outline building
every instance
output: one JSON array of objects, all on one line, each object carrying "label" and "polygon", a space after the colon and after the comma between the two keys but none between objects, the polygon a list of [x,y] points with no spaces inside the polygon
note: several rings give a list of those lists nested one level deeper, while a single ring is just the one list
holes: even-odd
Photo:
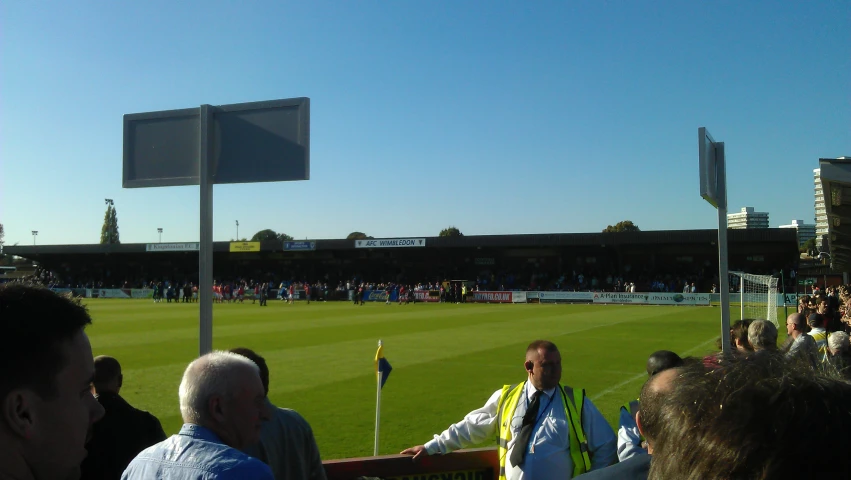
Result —
[{"label": "building", "polygon": [[743,207],[740,213],[727,214],[727,223],[729,229],[764,229],[769,228],[769,214],[766,212],[755,212],[753,207]]},{"label": "building", "polygon": [[[218,282],[245,279],[270,283],[276,287],[283,282],[295,281],[327,282],[332,293],[349,281],[409,283],[448,281],[456,279],[477,280],[487,289],[573,289],[573,275],[581,274],[593,284],[596,277],[598,288],[612,290],[608,278],[620,276],[626,281],[635,283],[638,291],[649,291],[655,279],[671,280],[693,278],[700,293],[709,291],[718,273],[717,230],[671,230],[606,233],[562,233],[507,235],[467,235],[460,237],[434,237],[360,240],[324,239],[300,242],[261,241],[253,251],[236,251],[229,242],[213,242],[214,277]],[[141,244],[122,243],[99,245],[55,245],[5,246],[5,253],[22,257],[55,274],[59,285],[68,288],[97,289],[123,288],[131,289],[159,281],[179,284],[198,282],[198,243],[163,243]],[[765,229],[731,230],[728,235],[728,269],[764,274],[797,267],[799,249],[795,232],[788,229]]]},{"label": "building", "polygon": [[828,234],[828,226],[827,217],[824,200],[823,190],[819,168],[813,170],[814,175],[815,197],[814,207],[815,209],[815,225],[816,245],[821,249],[824,236]]},{"label": "building", "polygon": [[[822,183],[819,169],[813,169],[814,176],[815,198],[814,205],[815,209],[816,235],[816,243],[820,250],[826,249],[826,247],[822,248],[822,241],[829,232],[828,220],[825,206]],[[847,156],[836,157],[836,160],[846,160],[851,158]]]},{"label": "building", "polygon": [[796,230],[799,246],[803,246],[808,241],[816,237],[816,225],[810,224],[805,224],[803,220],[792,220],[792,223],[788,225],[782,225],[778,228],[791,228]]}]

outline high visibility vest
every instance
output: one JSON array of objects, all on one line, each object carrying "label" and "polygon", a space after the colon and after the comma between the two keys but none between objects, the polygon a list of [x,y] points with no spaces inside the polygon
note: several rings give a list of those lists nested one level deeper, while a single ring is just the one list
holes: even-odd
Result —
[{"label": "high visibility vest", "polygon": [[813,334],[811,332],[809,335],[814,339],[817,347],[818,348],[819,360],[823,361],[827,353],[827,332],[821,332]]},{"label": "high visibility vest", "polygon": [[[591,460],[586,436],[582,426],[582,418],[585,392],[583,388],[577,390],[559,385],[558,391],[561,392],[562,400],[569,429],[569,452],[574,465],[572,477],[588,472],[591,468]],[[506,480],[506,473],[505,460],[508,450],[508,444],[512,437],[510,423],[524,389],[525,382],[515,385],[504,385],[498,403],[497,419],[498,429],[498,452],[500,465],[499,480]],[[518,448],[525,448],[523,445]]]},{"label": "high visibility vest", "polygon": [[[634,419],[636,418],[636,414],[639,409],[640,403],[638,399],[627,402],[621,406],[621,409],[624,409],[626,413],[627,413]],[[640,442],[645,442],[645,437],[641,433],[639,429]]]}]

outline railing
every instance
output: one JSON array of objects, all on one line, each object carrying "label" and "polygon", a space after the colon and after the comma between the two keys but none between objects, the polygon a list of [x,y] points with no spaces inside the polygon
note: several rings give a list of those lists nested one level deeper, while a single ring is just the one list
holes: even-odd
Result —
[{"label": "railing", "polygon": [[499,466],[497,450],[493,448],[462,450],[445,455],[424,456],[414,464],[410,455],[393,455],[333,460],[323,462],[328,480],[354,480],[360,477],[376,477],[387,480],[440,480],[444,479],[459,480],[494,480],[498,478]]}]

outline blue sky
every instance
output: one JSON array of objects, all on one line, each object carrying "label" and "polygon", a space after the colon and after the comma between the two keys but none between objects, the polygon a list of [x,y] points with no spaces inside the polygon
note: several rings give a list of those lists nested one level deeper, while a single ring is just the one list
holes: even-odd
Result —
[{"label": "blue sky", "polygon": [[851,156],[851,5],[847,2],[575,2],[414,2],[3,2],[0,6],[0,222],[6,227],[6,244],[32,244],[31,230],[39,230],[38,244],[98,243],[106,198],[115,199],[122,242],[157,242],[157,227],[164,228],[163,241],[198,240],[198,187],[121,189],[122,114],[304,96],[311,98],[311,181],[215,187],[214,239],[235,238],[235,219],[243,237],[268,227],[301,238],[342,238],[354,230],[378,237],[431,236],[452,224],[468,235],[557,232],[595,232],[626,218],[647,230],[714,228],[716,211],[698,195],[697,127],[705,126],[726,145],[730,210],[746,206],[769,212],[772,227],[798,219],[813,223],[813,170],[819,157]]}]

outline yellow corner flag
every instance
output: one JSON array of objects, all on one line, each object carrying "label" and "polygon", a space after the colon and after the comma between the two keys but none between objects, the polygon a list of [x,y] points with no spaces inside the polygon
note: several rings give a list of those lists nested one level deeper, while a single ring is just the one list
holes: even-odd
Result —
[{"label": "yellow corner flag", "polygon": [[380,341],[375,357],[375,363],[377,379],[380,378],[380,388],[384,388],[383,387],[392,370],[392,367],[388,361],[384,356],[383,351],[383,346]]}]

